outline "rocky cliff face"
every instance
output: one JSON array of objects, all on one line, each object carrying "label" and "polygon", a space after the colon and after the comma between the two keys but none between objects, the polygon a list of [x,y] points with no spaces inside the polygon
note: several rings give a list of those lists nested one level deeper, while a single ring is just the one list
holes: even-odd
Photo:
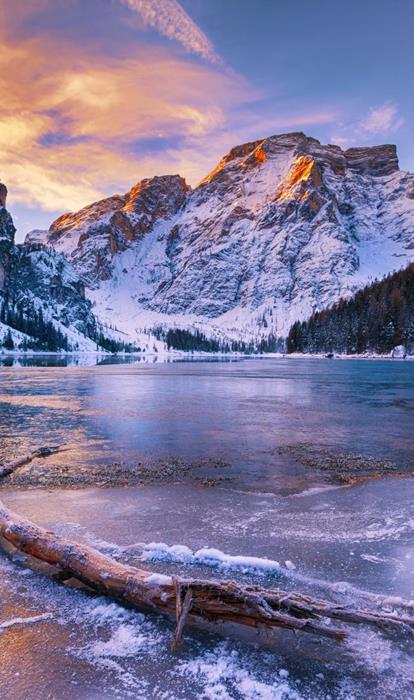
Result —
[{"label": "rocky cliff face", "polygon": [[[86,340],[95,333],[96,327],[96,321],[92,313],[90,301],[85,298],[85,286],[76,271],[63,255],[34,244],[26,244],[16,247],[6,284],[7,297],[18,303],[19,309],[24,309],[26,315],[30,317],[34,309],[42,308],[45,318],[56,322],[64,334],[74,337],[74,343],[79,342],[84,349],[96,349],[96,343],[90,343]],[[86,335],[86,339],[81,338]]]},{"label": "rocky cliff face", "polygon": [[[47,243],[60,252],[69,253],[70,259],[82,275],[88,279],[89,284],[94,285],[111,277],[111,263],[114,256],[122,252],[133,243],[139,242],[155,225],[160,219],[169,219],[174,216],[184,202],[189,188],[180,176],[164,176],[144,180],[136,185],[125,195],[116,195],[97,202],[76,213],[63,215],[54,222],[47,233]],[[27,237],[27,243],[38,242],[45,239],[38,230]]]},{"label": "rocky cliff face", "polygon": [[157,324],[194,326],[232,337],[286,334],[291,324],[320,308],[350,294],[374,278],[382,276],[414,259],[414,175],[400,171],[395,147],[390,145],[343,150],[333,145],[325,146],[299,132],[266,138],[234,148],[192,192],[178,175],[156,178],[138,183],[127,195],[110,197],[78,212],[61,217],[40,237],[49,245],[65,253],[84,279],[99,318],[116,321],[119,328],[131,334],[140,328]]},{"label": "rocky cliff face", "polygon": [[6,209],[7,187],[2,183],[0,183],[0,293],[4,288],[6,283],[6,279],[12,262],[14,246],[14,241],[15,229],[12,218]]},{"label": "rocky cliff face", "polygon": [[93,335],[96,329],[96,321],[91,311],[91,302],[85,298],[85,288],[83,282],[74,268],[64,256],[51,249],[46,249],[41,245],[30,243],[18,246],[14,242],[15,229],[11,215],[5,208],[6,204],[7,188],[0,183],[0,306],[4,303],[11,309],[17,308],[28,318],[32,318],[35,312],[42,310],[45,320],[55,323],[57,328],[67,337],[73,346],[77,344],[83,349],[96,349],[96,343],[91,341],[88,336]]}]

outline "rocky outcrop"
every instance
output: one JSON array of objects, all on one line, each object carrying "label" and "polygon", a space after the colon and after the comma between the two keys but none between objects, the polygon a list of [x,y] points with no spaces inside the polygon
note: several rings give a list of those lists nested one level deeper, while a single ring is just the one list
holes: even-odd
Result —
[{"label": "rocky outcrop", "polygon": [[7,191],[6,187],[0,184],[0,195],[2,203],[0,210],[0,307],[4,304],[13,309],[17,308],[29,320],[41,309],[45,320],[56,324],[57,328],[70,339],[69,347],[79,342],[90,349],[95,349],[96,343],[88,339],[95,336],[97,324],[92,311],[92,303],[85,298],[85,288],[84,283],[74,268],[63,255],[39,243],[39,239],[44,238],[44,232],[36,232],[32,237],[32,241],[21,245],[14,245],[15,229],[11,215],[5,208]]},{"label": "rocky outcrop", "polygon": [[12,261],[14,246],[15,229],[12,218],[6,209],[7,187],[2,183],[0,183],[0,292],[5,288],[7,277]]},{"label": "rocky outcrop", "polygon": [[285,335],[292,323],[344,296],[348,296],[373,279],[405,265],[414,258],[414,177],[399,170],[396,149],[390,145],[343,150],[336,145],[324,145],[298,131],[263,139],[234,147],[192,192],[178,175],[141,181],[127,195],[111,197],[75,213],[58,218],[44,237],[46,242],[67,256],[84,280],[97,313],[108,322],[114,318],[126,334],[151,325],[185,325],[232,337]]},{"label": "rocky outcrop", "polygon": [[394,359],[405,359],[407,356],[407,350],[405,346],[403,345],[399,345],[394,347],[391,353],[391,357]]},{"label": "rocky outcrop", "polygon": [[6,186],[2,183],[0,181],[0,207],[6,208],[7,189]]},{"label": "rocky outcrop", "polygon": [[399,170],[399,166],[396,145],[384,145],[368,148],[352,148],[345,151],[346,162],[349,169],[360,174],[367,174],[374,177],[381,177],[393,174]]},{"label": "rocky outcrop", "polygon": [[[177,175],[150,178],[139,182],[126,195],[116,195],[97,202],[75,213],[65,214],[52,223],[43,240],[68,256],[92,286],[111,277],[111,263],[114,256],[126,250],[131,243],[141,240],[160,220],[172,218],[183,204],[189,190],[184,179]],[[35,239],[30,233],[26,241],[31,242]]]}]

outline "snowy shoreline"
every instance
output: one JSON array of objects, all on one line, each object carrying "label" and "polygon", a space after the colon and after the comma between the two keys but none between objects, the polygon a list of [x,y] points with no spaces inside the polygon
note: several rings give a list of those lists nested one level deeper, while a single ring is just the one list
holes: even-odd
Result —
[{"label": "snowy shoreline", "polygon": [[161,362],[176,358],[204,358],[259,359],[282,359],[353,360],[403,360],[410,361],[414,360],[414,355],[408,355],[404,358],[394,357],[390,354],[335,354],[331,357],[326,357],[325,353],[255,353],[188,351],[174,350],[159,352],[136,351],[131,353],[125,352],[113,353],[101,350],[97,351],[41,351],[29,350],[23,351],[7,350],[3,348],[0,352],[0,359],[5,358],[51,357],[62,358],[68,357],[123,358],[147,358],[155,359]]},{"label": "snowy shoreline", "polygon": [[310,359],[320,359],[343,360],[388,360],[399,361],[414,360],[414,355],[408,355],[404,358],[394,357],[390,354],[348,354],[335,354],[332,358],[328,357],[324,354],[300,353],[291,353],[285,355],[286,358],[299,359],[303,358]]}]

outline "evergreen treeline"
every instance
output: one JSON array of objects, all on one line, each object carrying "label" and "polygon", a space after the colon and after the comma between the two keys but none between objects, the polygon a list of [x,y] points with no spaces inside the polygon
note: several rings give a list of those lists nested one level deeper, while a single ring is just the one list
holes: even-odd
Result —
[{"label": "evergreen treeline", "polygon": [[[24,350],[30,349],[54,351],[70,349],[68,343],[67,337],[51,322],[45,320],[41,309],[33,310],[30,317],[26,316],[21,308],[17,305],[12,305],[3,300],[0,304],[0,321],[13,328],[34,338],[35,340],[24,339],[19,345],[19,349]],[[10,331],[8,331],[2,345],[7,349],[14,350],[14,343]]]},{"label": "evergreen treeline", "polygon": [[95,333],[92,339],[96,342],[97,346],[111,353],[120,353],[118,352],[127,353],[140,352],[141,348],[137,347],[130,343],[124,343],[107,337],[100,331]]},{"label": "evergreen treeline", "polygon": [[[2,343],[3,347],[8,350],[18,349],[23,351],[31,350],[55,352],[60,351],[75,351],[79,348],[71,346],[66,335],[58,329],[53,322],[45,319],[41,308],[35,309],[30,309],[30,314],[25,307],[15,300],[11,301],[6,294],[0,300],[0,321],[14,329],[19,331],[31,337],[22,340],[16,349],[10,330],[6,333]],[[103,349],[111,353],[140,351],[136,347],[129,343],[120,342],[105,336],[101,328],[88,326],[87,336],[96,343],[97,349]]]},{"label": "evergreen treeline", "polygon": [[237,352],[249,354],[258,352],[263,353],[284,351],[284,340],[270,335],[266,338],[262,339],[257,343],[241,341],[224,341],[213,338],[209,338],[204,334],[197,330],[193,332],[185,329],[169,329],[166,333],[161,327],[153,330],[154,335],[158,338],[166,342],[168,349],[180,350],[190,352]]},{"label": "evergreen treeline", "polygon": [[342,299],[331,307],[314,314],[305,322],[297,322],[291,327],[288,337],[287,346],[288,352],[298,352],[321,353],[335,352],[349,354],[368,352],[373,352],[381,354],[390,353],[396,345],[405,345],[409,352],[414,351],[414,263],[407,268],[390,275],[381,281],[377,281],[358,292],[353,298],[346,300]]},{"label": "evergreen treeline", "polygon": [[165,341],[169,349],[177,349],[187,351],[194,351],[217,352],[222,350],[220,342],[214,339],[209,339],[202,333],[197,330],[195,333],[182,329],[169,329],[165,336]]}]

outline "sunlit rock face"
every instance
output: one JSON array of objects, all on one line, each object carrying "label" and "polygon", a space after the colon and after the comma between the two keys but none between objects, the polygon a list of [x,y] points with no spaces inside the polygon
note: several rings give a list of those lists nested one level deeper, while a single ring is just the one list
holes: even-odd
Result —
[{"label": "sunlit rock face", "polygon": [[285,335],[292,322],[353,292],[376,277],[380,277],[414,259],[414,175],[400,171],[395,147],[390,145],[343,150],[335,145],[324,145],[300,132],[262,139],[233,148],[192,192],[178,175],[150,179],[136,185],[127,195],[111,197],[73,214],[65,215],[53,223],[43,240],[66,254],[84,279],[97,312],[105,320],[117,319],[117,325],[128,333],[133,329],[159,323],[198,326],[232,336]]},{"label": "sunlit rock face", "polygon": [[[124,251],[133,243],[140,242],[147,233],[151,231],[158,221],[172,218],[183,204],[189,189],[184,179],[179,176],[165,176],[142,180],[125,195],[116,195],[97,202],[76,213],[64,214],[53,223],[46,235],[45,240],[57,250],[66,253],[77,268],[88,280],[89,284],[94,285],[111,277],[112,269],[111,264],[114,256]],[[27,241],[31,242],[34,238],[33,234],[29,234]],[[40,232],[34,232],[38,241]]]}]

